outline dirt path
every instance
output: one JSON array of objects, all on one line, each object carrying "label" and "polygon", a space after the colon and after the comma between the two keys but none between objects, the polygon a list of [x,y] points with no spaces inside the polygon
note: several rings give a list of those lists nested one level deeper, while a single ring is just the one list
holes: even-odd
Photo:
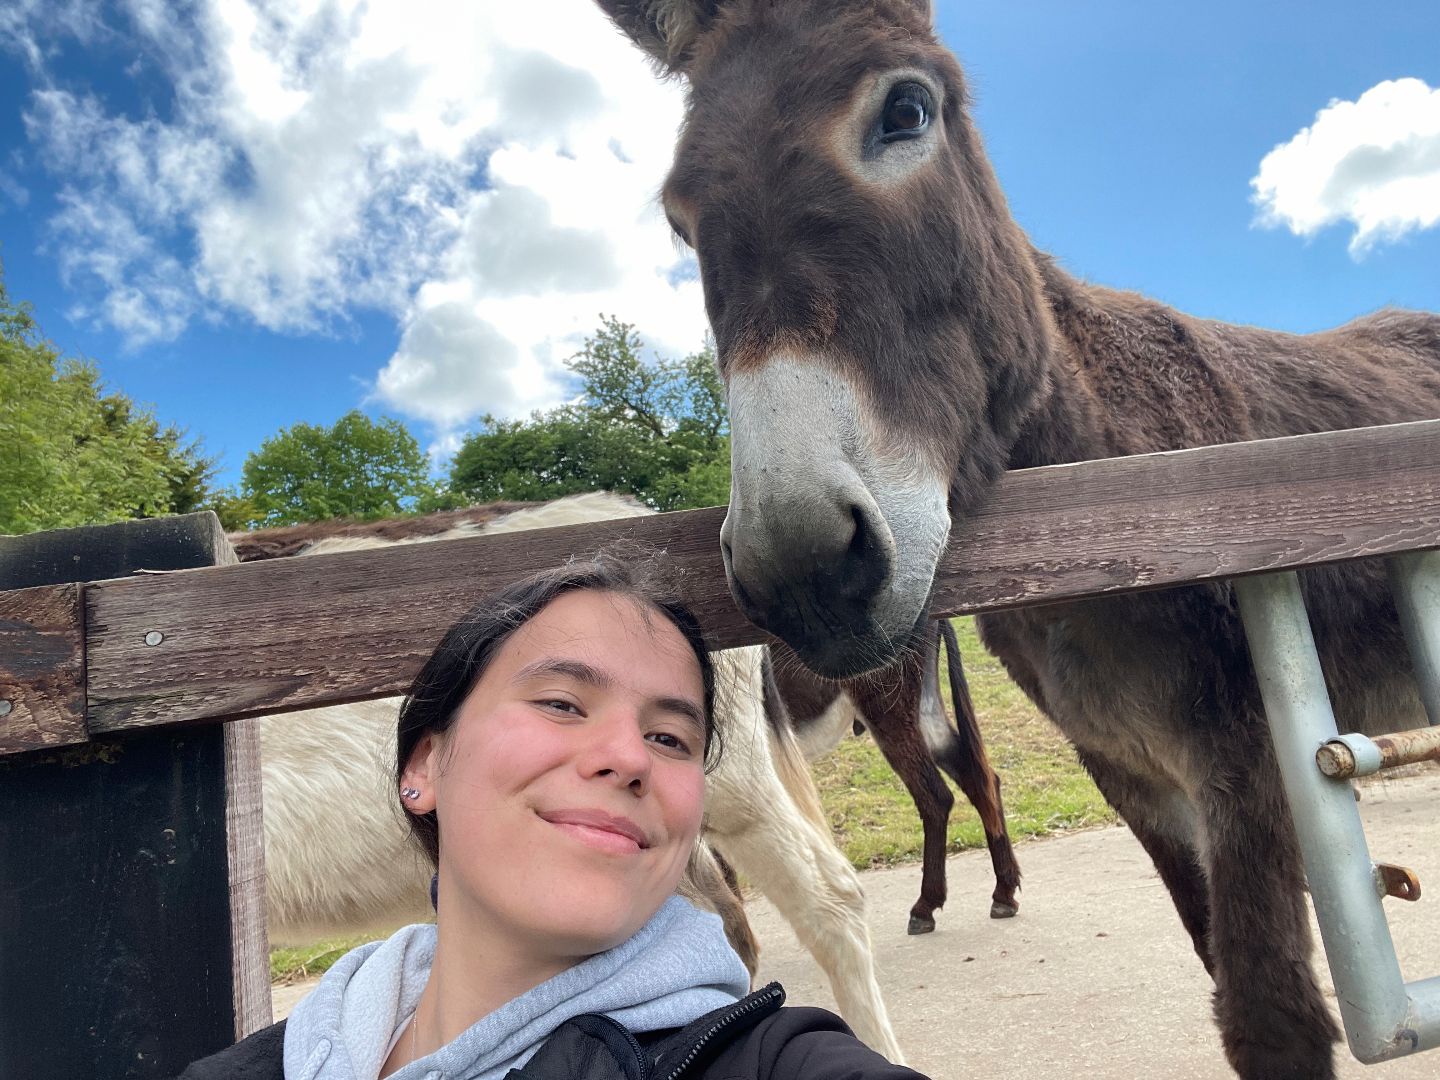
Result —
[{"label": "dirt path", "polygon": [[[967,1077],[1037,1080],[1126,1080],[1153,1074],[1172,1080],[1230,1077],[1209,1012],[1210,985],[1146,856],[1125,827],[1114,827],[1025,844],[1017,852],[1025,875],[1021,916],[1001,922],[986,918],[992,881],[986,853],[970,851],[950,859],[950,897],[934,934],[913,939],[904,933],[906,914],[918,888],[918,866],[865,874],[881,977],[897,1032],[912,1065],[938,1080]],[[1406,978],[1440,975],[1440,772],[1367,785],[1362,807],[1373,857],[1415,868],[1429,892],[1417,903],[1386,902]],[[834,1006],[828,988],[788,927],[762,899],[748,906],[762,948],[760,980],[778,979],[787,987],[790,1003]],[[1342,1050],[1337,1059],[1342,1080],[1433,1080],[1440,1075],[1440,1050],[1383,1066],[1363,1067]],[[277,1015],[301,995],[305,987],[277,991]]]}]

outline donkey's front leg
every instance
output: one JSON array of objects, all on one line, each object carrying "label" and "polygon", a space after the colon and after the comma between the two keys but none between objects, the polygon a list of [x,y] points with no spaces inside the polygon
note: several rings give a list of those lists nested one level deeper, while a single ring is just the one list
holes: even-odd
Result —
[{"label": "donkey's front leg", "polygon": [[1231,730],[1232,739],[1222,740],[1201,797],[1207,844],[1211,918],[1210,939],[1216,985],[1214,1006],[1227,1058],[1240,1076],[1250,1080],[1329,1080],[1334,1076],[1333,1046],[1340,1034],[1314,978],[1310,962],[1311,938],[1303,887],[1303,865],[1264,719],[1248,709]]},{"label": "donkey's front leg", "polygon": [[1197,813],[1190,800],[1176,784],[1160,775],[1143,773],[1096,749],[1076,747],[1078,757],[1110,805],[1115,808],[1152,860],[1175,905],[1178,915],[1208,973],[1214,974],[1209,933],[1210,916],[1208,886],[1201,860]]}]

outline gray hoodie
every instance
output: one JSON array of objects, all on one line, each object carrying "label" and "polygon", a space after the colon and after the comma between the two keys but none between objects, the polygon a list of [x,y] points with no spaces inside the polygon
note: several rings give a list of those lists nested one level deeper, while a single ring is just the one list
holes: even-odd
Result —
[{"label": "gray hoodie", "polygon": [[[748,991],[748,973],[726,939],[718,916],[700,911],[682,898],[671,897],[638,933],[614,949],[595,955],[516,998],[471,1026],[451,1043],[393,1073],[393,1080],[500,1080],[510,1069],[522,1066],[559,1024],[584,1013],[604,1013],[636,1033],[677,1027],[740,998]],[[412,1016],[428,978],[437,936],[434,925],[415,925],[401,929],[388,940],[359,947],[340,959],[290,1015],[284,1035],[284,1069],[287,1080],[376,1080],[397,1029]]]}]

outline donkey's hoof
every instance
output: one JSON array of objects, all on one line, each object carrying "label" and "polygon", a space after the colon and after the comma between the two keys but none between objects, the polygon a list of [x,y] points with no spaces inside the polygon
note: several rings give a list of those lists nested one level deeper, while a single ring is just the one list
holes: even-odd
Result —
[{"label": "donkey's hoof", "polygon": [[920,916],[912,914],[909,919],[907,933],[913,936],[933,932],[936,927],[935,919],[931,916]]},{"label": "donkey's hoof", "polygon": [[1017,915],[1019,910],[1018,903],[1014,902],[997,901],[992,901],[990,912],[991,919],[1004,919],[1011,918]]}]

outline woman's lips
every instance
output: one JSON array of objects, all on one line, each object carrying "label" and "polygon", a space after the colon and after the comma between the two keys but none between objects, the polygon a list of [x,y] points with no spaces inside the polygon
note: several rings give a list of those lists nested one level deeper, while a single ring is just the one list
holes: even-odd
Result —
[{"label": "woman's lips", "polygon": [[598,810],[563,809],[539,812],[541,818],[579,840],[599,849],[614,853],[632,853],[650,847],[649,839],[641,828],[629,819]]}]

